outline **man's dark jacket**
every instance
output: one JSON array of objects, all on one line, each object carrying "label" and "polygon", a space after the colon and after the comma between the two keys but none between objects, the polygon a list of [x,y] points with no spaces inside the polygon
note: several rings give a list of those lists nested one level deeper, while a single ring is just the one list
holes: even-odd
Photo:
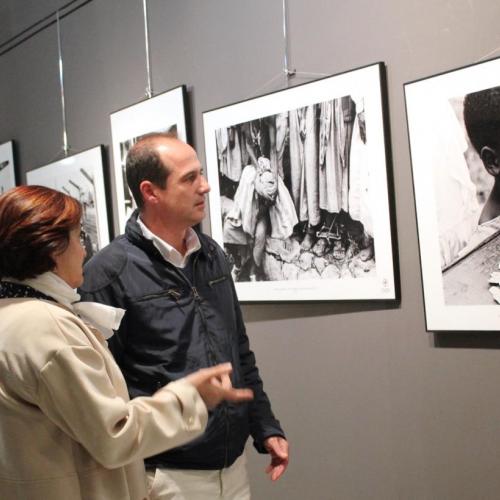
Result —
[{"label": "man's dark jacket", "polygon": [[249,434],[254,438],[254,444],[259,452],[265,453],[263,441],[273,435],[284,435],[279,423],[274,417],[249,345],[228,264],[222,249],[208,236],[198,232],[202,248],[191,256],[192,281],[188,280],[183,272],[166,262],[150,240],[144,239],[135,212],[127,223],[125,234],[117,238],[88,262],[84,270],[84,283],[79,291],[83,300],[94,301],[123,308],[126,312],[119,329],[109,342],[109,346],[125,377],[131,398],[152,394],[161,387],[198,369],[224,362],[232,362],[232,382],[235,387],[248,387],[254,391],[254,400],[249,403],[237,404],[223,403],[210,413],[206,432],[194,441],[146,460],[147,467],[161,467],[187,469],[219,469],[231,465],[242,452]]}]

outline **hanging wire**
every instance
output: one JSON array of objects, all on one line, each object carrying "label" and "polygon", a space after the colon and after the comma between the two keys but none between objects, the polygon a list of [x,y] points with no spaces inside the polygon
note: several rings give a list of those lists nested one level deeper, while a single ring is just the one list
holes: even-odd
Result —
[{"label": "hanging wire", "polygon": [[61,39],[60,24],[59,9],[56,12],[57,38],[58,42],[59,76],[60,89],[61,97],[62,113],[63,129],[63,150],[64,156],[68,156],[69,149],[67,137],[66,112],[65,101],[64,86],[63,63],[62,52]]},{"label": "hanging wire", "polygon": [[488,59],[492,57],[495,53],[500,52],[500,47],[496,47],[496,48],[489,52],[484,55],[480,58],[475,61],[477,63],[481,62]]},{"label": "hanging wire", "polygon": [[251,95],[247,96],[247,99],[257,96],[261,95],[265,90],[269,88],[273,88],[272,85],[277,81],[281,82],[279,86],[282,86],[283,74],[279,73],[272,78],[266,82],[252,93]]},{"label": "hanging wire", "polygon": [[152,98],[153,94],[151,79],[150,51],[149,48],[149,38],[148,19],[147,0],[143,0],[144,24],[145,40],[146,62],[147,81],[146,94],[147,98]]}]

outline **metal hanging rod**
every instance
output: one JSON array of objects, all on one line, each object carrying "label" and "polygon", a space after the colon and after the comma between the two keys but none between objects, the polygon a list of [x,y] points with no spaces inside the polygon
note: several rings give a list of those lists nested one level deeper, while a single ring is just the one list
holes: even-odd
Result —
[{"label": "metal hanging rod", "polygon": [[63,132],[62,136],[63,140],[63,150],[64,156],[68,156],[69,149],[67,137],[66,112],[65,102],[64,83],[63,69],[62,46],[61,41],[60,22],[60,18],[59,11],[56,11],[57,40],[58,42],[58,56],[59,78],[61,99],[62,113]]},{"label": "metal hanging rod", "polygon": [[289,51],[288,28],[288,23],[287,0],[282,0],[283,21],[283,25],[284,47],[284,65],[283,70],[286,77],[291,77],[296,74],[296,70],[294,69],[291,70],[289,67]]},{"label": "metal hanging rod", "polygon": [[151,70],[150,57],[149,40],[148,17],[147,0],[143,0],[144,24],[145,43],[146,61],[147,85],[146,90],[146,94],[147,98],[151,98],[153,96],[153,92],[151,80]]},{"label": "metal hanging rod", "polygon": [[261,94],[261,92],[270,87],[277,82],[280,82],[279,87],[283,86],[283,77],[284,77],[286,86],[288,87],[290,83],[290,79],[296,75],[297,73],[295,69],[291,70],[289,67],[290,62],[288,30],[288,21],[287,0],[282,0],[282,27],[284,43],[283,68],[281,72],[273,77],[261,86],[251,95],[246,97],[249,98],[254,97]]}]

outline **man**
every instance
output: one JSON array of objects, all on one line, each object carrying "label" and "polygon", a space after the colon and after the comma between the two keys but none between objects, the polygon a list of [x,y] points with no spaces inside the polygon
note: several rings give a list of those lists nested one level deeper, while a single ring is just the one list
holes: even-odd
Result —
[{"label": "man", "polygon": [[205,213],[205,196],[210,188],[202,172],[201,165],[193,148],[168,134],[154,134],[142,137],[130,150],[127,160],[127,181],[138,207],[127,223],[125,234],[117,238],[85,266],[85,281],[80,293],[84,300],[92,300],[124,308],[126,312],[119,330],[110,340],[110,347],[127,381],[131,397],[149,395],[159,387],[197,369],[228,361],[233,364],[232,381],[233,387],[248,387],[254,391],[254,402],[240,405],[223,404],[211,412],[205,434],[191,443],[146,460],[153,498],[167,499],[208,500],[212,498],[247,499],[250,495],[243,451],[247,437],[251,434],[258,452],[271,454],[271,464],[266,468],[272,480],[278,479],[286,469],[288,462],[288,444],[279,423],[274,417],[249,345],[228,264],[222,250],[211,238],[192,228],[203,220]]}]

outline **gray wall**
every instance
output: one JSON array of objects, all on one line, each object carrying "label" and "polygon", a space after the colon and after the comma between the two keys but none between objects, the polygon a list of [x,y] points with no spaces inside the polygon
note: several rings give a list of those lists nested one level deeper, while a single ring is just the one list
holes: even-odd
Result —
[{"label": "gray wall", "polygon": [[[243,307],[249,334],[267,389],[291,443],[291,463],[285,478],[272,485],[263,474],[268,458],[248,453],[255,499],[367,499],[386,500],[407,499],[446,500],[495,499],[500,498],[500,402],[496,401],[500,364],[498,334],[434,336],[425,332],[415,215],[402,83],[476,61],[488,55],[498,55],[500,3],[489,0],[352,0],[348,2],[317,0],[289,0],[291,63],[298,71],[331,74],[382,60],[387,64],[402,299],[400,305],[350,304],[247,305]],[[186,82],[190,92],[194,142],[203,158],[202,111],[256,95],[281,70],[283,55],[281,0],[149,0],[153,83],[156,93]],[[62,21],[69,142],[75,151],[111,142],[109,113],[143,98],[146,81],[141,1],[137,0],[95,0]],[[16,139],[21,172],[55,159],[62,147],[56,56],[57,50],[55,27],[51,27],[0,58],[0,142]],[[265,91],[277,90],[276,83]]]}]

